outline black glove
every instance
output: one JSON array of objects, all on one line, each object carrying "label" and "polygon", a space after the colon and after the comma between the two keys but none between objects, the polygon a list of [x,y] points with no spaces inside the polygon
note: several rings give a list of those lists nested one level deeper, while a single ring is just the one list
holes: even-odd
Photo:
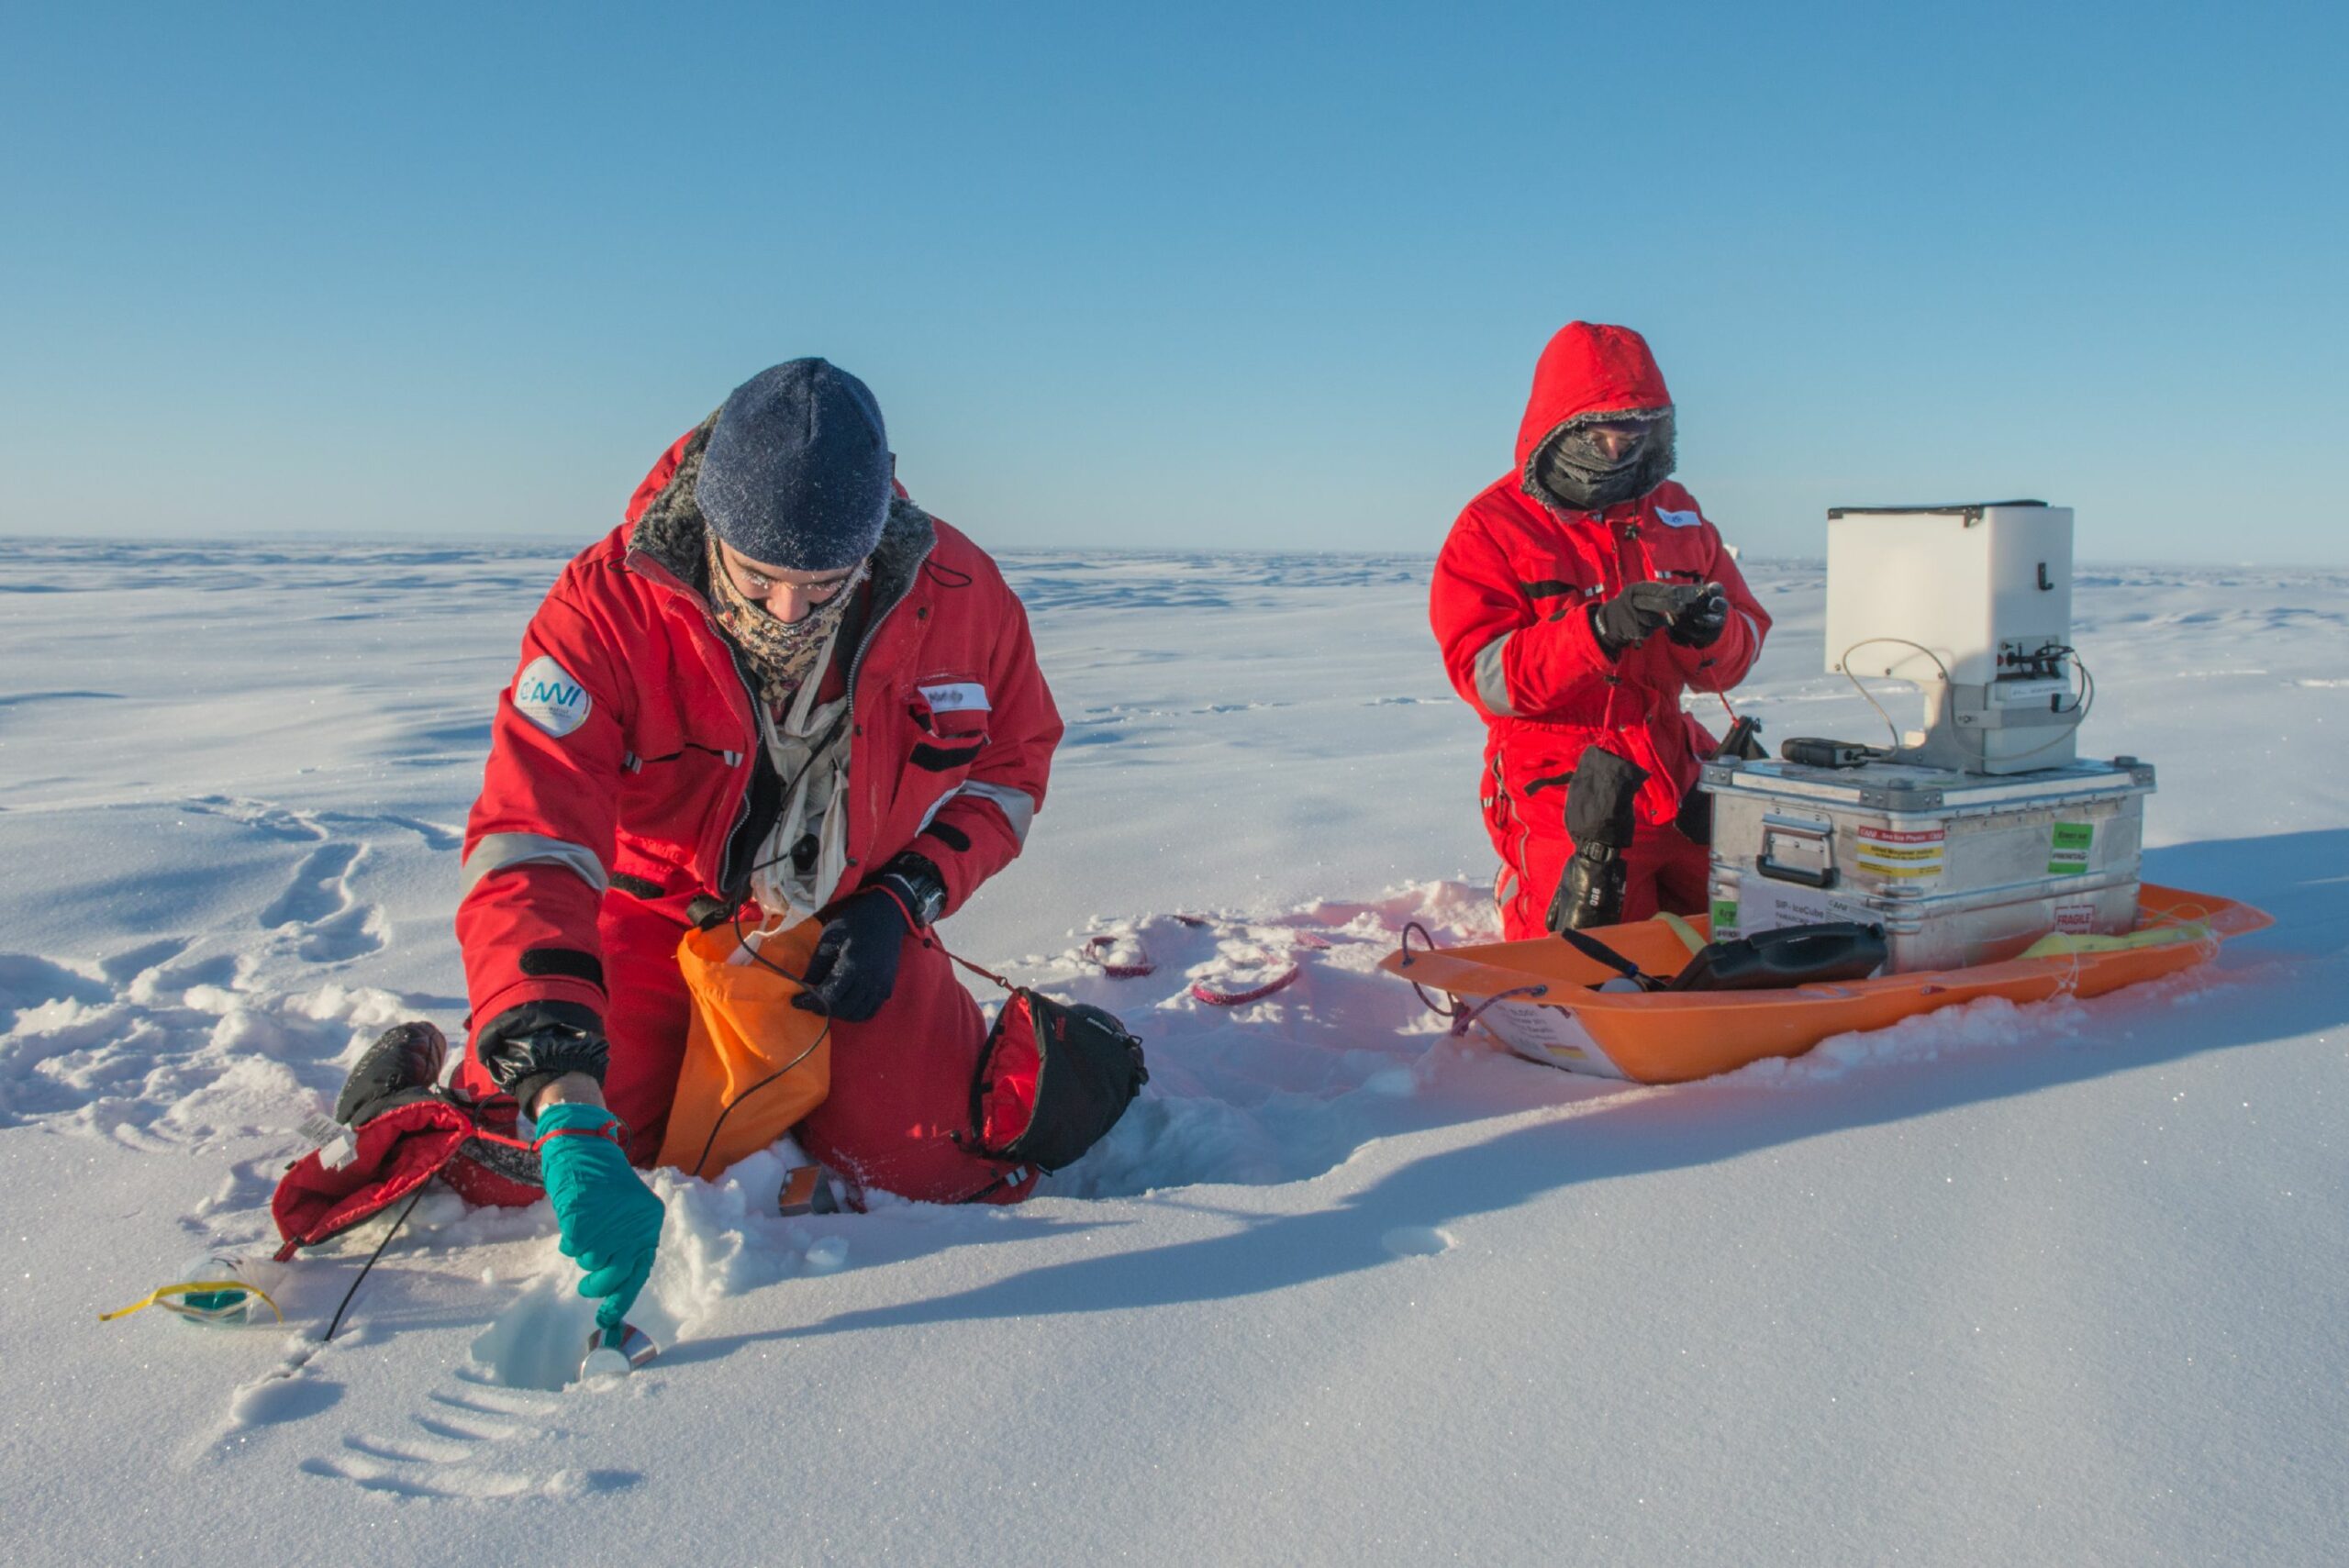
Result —
[{"label": "black glove", "polygon": [[1628,886],[1628,866],[1615,849],[1601,845],[1580,846],[1567,861],[1545,917],[1546,929],[1553,932],[1616,924],[1620,921]]},{"label": "black glove", "polygon": [[592,1007],[571,1000],[543,999],[507,1009],[474,1032],[473,1052],[499,1089],[513,1095],[527,1116],[540,1092],[555,1079],[573,1073],[584,1073],[600,1084],[606,1079],[609,1050],[600,1017]]},{"label": "black glove", "polygon": [[1620,595],[1590,609],[1593,631],[1610,660],[1673,623],[1694,595],[1695,590],[1664,583],[1642,581],[1630,584]]},{"label": "black glove", "polygon": [[1731,606],[1719,584],[1707,584],[1698,597],[1671,621],[1668,630],[1669,639],[1677,645],[1698,649],[1709,647],[1718,640],[1728,621]]},{"label": "black glove", "polygon": [[825,925],[808,963],[802,992],[793,998],[793,1006],[846,1022],[863,1022],[877,1013],[894,990],[905,940],[912,930],[896,895],[877,886],[852,895],[837,906]]}]

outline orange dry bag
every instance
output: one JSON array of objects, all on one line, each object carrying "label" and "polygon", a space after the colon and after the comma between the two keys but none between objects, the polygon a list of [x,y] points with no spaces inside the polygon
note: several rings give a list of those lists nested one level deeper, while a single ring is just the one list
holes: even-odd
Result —
[{"label": "orange dry bag", "polygon": [[825,1099],[829,1090],[829,1027],[823,1016],[791,1006],[822,927],[812,917],[783,931],[741,933],[731,923],[685,933],[677,958],[693,1001],[687,1043],[658,1163],[713,1179],[736,1162],[770,1146]]}]

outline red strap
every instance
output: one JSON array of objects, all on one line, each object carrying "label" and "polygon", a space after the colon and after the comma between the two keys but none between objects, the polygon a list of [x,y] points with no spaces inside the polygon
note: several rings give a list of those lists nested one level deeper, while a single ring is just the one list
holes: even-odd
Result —
[{"label": "red strap", "polygon": [[981,977],[989,980],[1009,994],[1017,995],[1019,989],[1005,977],[963,958],[944,947],[932,932],[925,931],[919,933],[925,944],[935,948],[955,963]]},{"label": "red strap", "polygon": [[[1300,964],[1293,959],[1286,970],[1262,984],[1240,992],[1226,992],[1211,988],[1205,981],[1194,982],[1189,993],[1197,999],[1210,1006],[1230,1007],[1245,1005],[1275,995],[1296,982],[1301,974]],[[1297,930],[1289,933],[1294,951],[1329,951],[1335,946],[1328,940],[1310,930]]]},{"label": "red strap", "polygon": [[568,1137],[600,1139],[610,1141],[625,1150],[624,1123],[615,1115],[604,1125],[596,1129],[569,1128],[549,1129],[529,1143],[491,1134],[483,1135],[514,1147],[526,1149],[535,1154],[551,1140]]},{"label": "red strap", "polygon": [[909,931],[926,935],[911,909],[897,893],[885,884],[876,882],[862,891],[880,893],[888,898],[905,919]]},{"label": "red strap", "polygon": [[1286,971],[1265,984],[1241,992],[1229,993],[1213,990],[1203,981],[1195,982],[1190,988],[1190,995],[1208,1005],[1225,1007],[1241,1006],[1268,997],[1293,984],[1301,974],[1298,966],[1292,963]]}]

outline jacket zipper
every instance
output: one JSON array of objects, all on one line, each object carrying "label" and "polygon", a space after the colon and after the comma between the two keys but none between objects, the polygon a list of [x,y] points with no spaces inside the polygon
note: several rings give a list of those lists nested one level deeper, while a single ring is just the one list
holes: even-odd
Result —
[{"label": "jacket zipper", "polygon": [[[1617,526],[1602,523],[1615,537],[1615,557],[1620,580],[1615,593],[1621,594],[1636,582],[1649,581],[1653,576],[1652,561],[1647,557],[1635,507],[1631,517]],[[1625,651],[1625,661],[1636,656],[1642,658],[1643,673],[1653,674],[1653,657],[1644,644]],[[1620,673],[1611,684],[1605,728],[1613,728],[1614,701],[1623,684]],[[1652,704],[1642,703],[1638,722],[1644,728],[1653,721]]]}]

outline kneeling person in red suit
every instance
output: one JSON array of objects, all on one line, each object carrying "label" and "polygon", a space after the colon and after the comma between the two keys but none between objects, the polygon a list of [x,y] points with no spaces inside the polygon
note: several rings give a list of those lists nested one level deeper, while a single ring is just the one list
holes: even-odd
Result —
[{"label": "kneeling person in red suit", "polygon": [[526,630],[518,675],[498,704],[484,789],[468,822],[458,925],[473,1028],[460,1087],[514,1095],[526,1117],[616,1135],[639,1166],[659,1151],[686,1042],[690,1003],[675,958],[692,908],[824,922],[799,1004],[832,1021],[830,1095],[799,1128],[807,1152],[859,1183],[926,1201],[1018,1201],[1035,1178],[964,1151],[974,1067],[985,1033],[978,1008],[922,931],[1019,853],[1063,728],[1036,660],[1023,608],[985,551],[911,502],[896,479],[880,409],[863,382],[819,359],[781,364],[749,381],[656,463],[616,530],[570,562]]},{"label": "kneeling person in red suit", "polygon": [[1487,726],[1480,795],[1487,832],[1502,863],[1495,889],[1505,937],[1519,940],[1582,923],[1587,906],[1605,902],[1609,921],[1705,907],[1709,859],[1699,770],[1717,742],[1683,706],[1685,693],[1728,693],[1749,673],[1772,623],[1692,494],[1668,478],[1675,463],[1675,408],[1647,342],[1629,328],[1575,322],[1556,332],[1539,359],[1510,472],[1475,495],[1452,527],[1434,570],[1431,616],[1448,675]]}]

